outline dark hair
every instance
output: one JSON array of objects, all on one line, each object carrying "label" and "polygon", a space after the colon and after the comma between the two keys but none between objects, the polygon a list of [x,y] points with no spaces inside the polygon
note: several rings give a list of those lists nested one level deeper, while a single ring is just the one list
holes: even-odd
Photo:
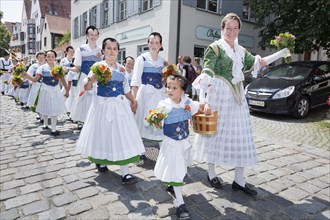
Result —
[{"label": "dark hair", "polygon": [[[98,29],[94,26],[88,26],[86,29],[85,34],[88,35],[88,33],[89,29],[94,30],[92,31],[96,30],[98,35],[99,35],[99,33]],[[88,42],[88,38],[86,41],[86,45]]]},{"label": "dark hair", "polygon": [[167,79],[170,79],[171,80],[180,82],[180,87],[185,91],[186,91],[188,84],[188,82],[186,78],[179,74],[175,74],[173,75],[169,75],[166,80],[165,87],[167,87]]},{"label": "dark hair", "polygon": [[113,42],[117,43],[117,47],[119,51],[120,45],[119,47],[119,43],[116,39],[109,37],[107,38],[105,38],[102,43],[102,50],[104,50],[106,45],[106,41],[110,40],[108,41]]},{"label": "dark hair", "polygon": [[73,50],[75,49],[71,46],[68,46],[65,51],[68,52],[71,48]]},{"label": "dark hair", "polygon": [[132,56],[128,56],[124,58],[124,65],[127,61],[128,58],[129,60],[129,58],[133,60],[134,62],[134,58]]},{"label": "dark hair", "polygon": [[[149,40],[150,36],[158,36],[160,38],[160,42],[162,45],[162,37],[160,33],[158,32],[152,32],[148,37],[148,41],[147,41],[149,44]],[[162,46],[159,50],[159,51],[163,51],[163,47]]]},{"label": "dark hair", "polygon": [[224,29],[227,21],[230,20],[237,20],[239,24],[239,29],[241,29],[241,20],[237,14],[233,13],[229,13],[222,19],[221,24],[221,28]]},{"label": "dark hair", "polygon": [[43,52],[39,52],[36,54],[36,58],[37,58],[42,55],[46,56],[47,55]]},{"label": "dark hair", "polygon": [[190,56],[183,56],[182,59],[183,62],[190,64],[191,63],[191,59]]},{"label": "dark hair", "polygon": [[50,50],[46,51],[46,56],[48,52],[50,52],[54,53],[56,59],[57,55],[57,53],[53,50]]}]

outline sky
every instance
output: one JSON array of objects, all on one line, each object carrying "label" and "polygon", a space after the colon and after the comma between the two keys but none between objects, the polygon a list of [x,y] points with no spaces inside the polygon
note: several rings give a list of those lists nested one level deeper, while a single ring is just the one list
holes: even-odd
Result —
[{"label": "sky", "polygon": [[4,12],[3,13],[2,23],[3,22],[21,22],[22,11],[23,5],[23,0],[0,0],[0,11]]}]

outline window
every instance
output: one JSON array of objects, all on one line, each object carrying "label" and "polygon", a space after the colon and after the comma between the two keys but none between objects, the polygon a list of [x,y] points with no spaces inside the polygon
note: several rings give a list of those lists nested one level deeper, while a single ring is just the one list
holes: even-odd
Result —
[{"label": "window", "polygon": [[[91,9],[90,14],[90,25],[97,26],[96,23],[97,25],[97,6],[95,6]],[[87,28],[87,23],[86,26]]]},{"label": "window", "polygon": [[28,29],[28,33],[31,34],[35,34],[35,29],[33,27],[29,27]]},{"label": "window", "polygon": [[127,18],[127,0],[120,0],[119,3],[118,7],[119,21],[123,20]]},{"label": "window", "polygon": [[218,6],[220,5],[219,2],[221,0],[197,0],[197,8],[202,9],[213,12],[218,13]]},{"label": "window", "polygon": [[142,0],[141,3],[142,8],[141,6],[141,12],[144,12],[152,9],[153,7],[153,0]]},{"label": "window", "polygon": [[243,14],[242,18],[246,20],[255,21],[255,17],[254,13],[251,9],[250,4],[250,0],[244,0],[243,5]]},{"label": "window", "polygon": [[74,33],[73,38],[78,38],[79,34],[78,23],[78,18],[77,16],[74,20]]},{"label": "window", "polygon": [[142,45],[138,46],[137,50],[138,48],[137,52],[138,52],[137,56],[141,55],[141,54],[149,51],[149,49],[148,45]]},{"label": "window", "polygon": [[82,24],[81,29],[81,35],[85,35],[85,31],[87,27],[87,12],[84,12],[82,16],[81,26]]},{"label": "window", "polygon": [[44,45],[46,48],[47,44],[47,37],[44,37]]},{"label": "window", "polygon": [[118,55],[117,59],[118,63],[119,63],[123,64],[124,60],[124,59],[126,56],[126,49],[124,48],[125,49],[120,49]]},{"label": "window", "polygon": [[45,23],[45,29],[47,29],[47,23]]},{"label": "window", "polygon": [[109,3],[110,2],[107,1],[103,2],[103,8],[102,6],[103,10],[103,27],[105,27],[109,26]]},{"label": "window", "polygon": [[205,47],[195,46],[194,49],[194,57],[198,57],[203,58],[204,56]]},{"label": "window", "polygon": [[29,42],[28,45],[29,49],[34,49],[35,47],[34,48],[34,43],[33,42]]}]

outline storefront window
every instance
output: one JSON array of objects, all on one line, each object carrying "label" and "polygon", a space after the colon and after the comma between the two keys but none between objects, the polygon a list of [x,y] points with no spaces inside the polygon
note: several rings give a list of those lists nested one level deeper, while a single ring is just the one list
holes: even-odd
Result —
[{"label": "storefront window", "polygon": [[141,55],[141,54],[149,51],[148,45],[140,45],[140,47],[139,45],[137,49],[138,53],[137,56]]},{"label": "storefront window", "polygon": [[204,56],[204,52],[206,48],[204,47],[199,46],[195,46],[194,49],[194,57],[203,58]]}]

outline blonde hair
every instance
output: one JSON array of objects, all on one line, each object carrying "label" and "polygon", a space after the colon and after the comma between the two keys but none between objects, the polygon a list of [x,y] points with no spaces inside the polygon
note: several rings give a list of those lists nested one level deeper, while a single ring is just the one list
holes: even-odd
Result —
[{"label": "blonde hair", "polygon": [[222,19],[221,24],[221,28],[224,29],[227,21],[230,20],[237,20],[239,23],[239,29],[241,29],[241,20],[237,14],[233,13],[229,13]]}]

